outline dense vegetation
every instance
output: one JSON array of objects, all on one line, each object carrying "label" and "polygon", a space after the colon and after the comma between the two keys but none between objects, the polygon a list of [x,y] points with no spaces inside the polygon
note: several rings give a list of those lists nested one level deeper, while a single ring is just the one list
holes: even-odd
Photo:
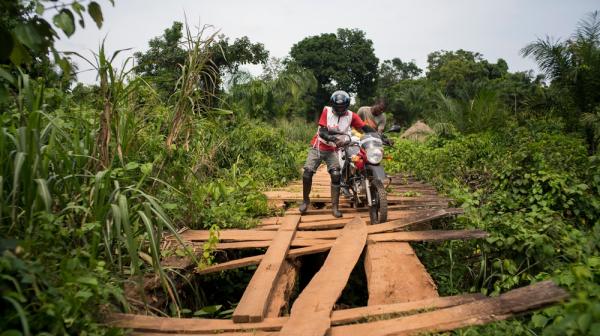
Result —
[{"label": "dense vegetation", "polygon": [[[456,333],[475,334],[586,334],[600,331],[600,160],[596,154],[600,132],[600,18],[597,12],[582,20],[574,35],[565,41],[538,40],[523,48],[522,55],[534,57],[547,76],[510,72],[505,60],[488,61],[480,53],[462,50],[433,52],[429,55],[427,72],[397,58],[379,63],[364,31],[346,29],[307,38],[294,45],[287,60],[270,59],[263,45],[245,37],[232,41],[207,29],[196,32],[177,22],[149,42],[149,50],[134,54],[122,68],[113,64],[116,55],[127,51],[109,52],[102,47],[85,60],[98,74],[98,85],[74,84],[72,54],[58,53],[53,46],[59,30],[70,36],[90,18],[99,26],[103,23],[101,5],[93,1],[64,4],[44,0],[0,2],[0,109],[0,333],[8,335],[121,333],[102,325],[102,312],[135,310],[175,316],[204,315],[216,312],[199,294],[194,303],[174,288],[179,276],[160,267],[162,236],[184,227],[211,229],[215,236],[196,260],[200,266],[212,262],[211,246],[221,228],[247,228],[271,212],[260,190],[298,178],[308,139],[313,135],[315,107],[323,105],[334,81],[357,96],[357,105],[385,96],[392,119],[406,127],[419,118],[427,121],[438,133],[423,144],[397,140],[387,168],[393,171],[410,171],[439,187],[466,209],[466,214],[447,226],[484,228],[492,235],[485,241],[425,245],[418,250],[445,295],[478,290],[491,295],[549,277],[572,292],[572,300],[529,316]],[[146,274],[160,274],[163,300],[159,305],[147,303],[140,287]],[[244,63],[264,64],[265,73],[257,78],[237,70]],[[240,278],[230,274],[218,279],[224,288],[241,287]],[[333,47],[340,48],[339,54],[317,53]]]}]

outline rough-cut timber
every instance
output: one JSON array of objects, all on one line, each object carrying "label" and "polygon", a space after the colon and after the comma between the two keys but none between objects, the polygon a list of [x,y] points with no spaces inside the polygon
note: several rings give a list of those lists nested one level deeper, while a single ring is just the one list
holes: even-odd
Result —
[{"label": "rough-cut timber", "polygon": [[389,243],[375,243],[367,245],[364,264],[369,295],[368,306],[421,300],[438,297],[435,283],[408,243],[397,242]]},{"label": "rough-cut timber", "polygon": [[300,220],[300,216],[289,216],[282,224],[272,243],[265,254],[244,293],[233,314],[233,321],[237,323],[244,322],[258,322],[262,321],[269,305],[269,299],[275,283],[276,279],[280,273],[284,261],[291,242],[294,236],[298,224]]},{"label": "rough-cut timber", "polygon": [[558,302],[569,297],[565,291],[549,281],[547,281],[514,290],[493,298],[489,298],[435,311],[387,320],[331,328],[331,336],[357,336],[367,335],[376,336],[399,335],[409,335],[427,332],[438,332],[450,330],[467,326],[485,324],[493,321],[505,319],[516,314],[528,311]]},{"label": "rough-cut timber", "polygon": [[351,272],[359,258],[363,250],[367,235],[367,227],[364,221],[358,217],[354,217],[345,227],[333,246],[322,267],[303,290],[292,306],[290,317],[279,334],[289,336],[324,336],[330,326],[330,316],[333,306],[339,297],[346,284]]}]

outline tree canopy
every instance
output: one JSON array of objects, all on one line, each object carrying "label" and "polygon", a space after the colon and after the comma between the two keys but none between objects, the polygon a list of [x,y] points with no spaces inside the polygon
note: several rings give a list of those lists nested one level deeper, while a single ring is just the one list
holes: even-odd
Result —
[{"label": "tree canopy", "polygon": [[318,89],[317,106],[325,102],[331,92],[337,89],[342,89],[355,94],[361,99],[366,99],[373,95],[376,89],[377,71],[379,60],[374,54],[373,43],[362,30],[355,29],[338,29],[337,34],[329,33],[308,37],[295,44],[290,51],[291,60],[303,67],[312,70],[319,84]]},{"label": "tree canopy", "polygon": [[[138,65],[135,71],[140,75],[151,78],[161,93],[165,95],[170,95],[181,72],[180,66],[184,64],[187,53],[182,44],[184,24],[180,22],[173,22],[172,26],[166,29],[162,35],[149,40],[149,49],[144,52],[136,52],[134,55],[137,61]],[[262,43],[252,43],[246,35],[231,42],[229,38],[221,34],[216,37],[211,45],[211,64],[223,75],[225,71],[232,72],[236,71],[241,64],[264,64],[268,59],[268,52]],[[220,78],[216,79],[220,84]]]}]

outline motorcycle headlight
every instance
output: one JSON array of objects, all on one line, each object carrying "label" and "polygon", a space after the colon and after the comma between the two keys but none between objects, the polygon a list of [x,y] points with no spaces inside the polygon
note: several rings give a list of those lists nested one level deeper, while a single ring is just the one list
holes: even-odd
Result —
[{"label": "motorcycle headlight", "polygon": [[380,148],[375,148],[371,148],[366,149],[367,159],[371,164],[378,164],[382,161],[383,157],[383,150]]}]

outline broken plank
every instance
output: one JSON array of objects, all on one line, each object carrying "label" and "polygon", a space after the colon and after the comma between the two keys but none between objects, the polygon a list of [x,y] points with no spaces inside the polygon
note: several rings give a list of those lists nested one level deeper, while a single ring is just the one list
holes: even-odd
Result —
[{"label": "broken plank", "polygon": [[367,225],[360,217],[355,217],[345,227],[333,245],[322,267],[314,276],[295,301],[292,307],[290,317],[281,330],[280,335],[323,336],[330,327],[330,316],[333,306],[339,297],[347,282],[351,272],[359,258],[363,250],[367,235]]},{"label": "broken plank", "polygon": [[439,230],[417,231],[392,232],[388,233],[382,233],[369,235],[369,243],[380,242],[400,242],[423,241],[453,240],[460,239],[473,239],[484,238],[488,236],[488,233],[482,230],[475,229],[473,230]]},{"label": "broken plank", "polygon": [[449,308],[387,320],[335,327],[331,328],[331,336],[342,336],[367,335],[378,336],[415,334],[428,332],[441,332],[474,325],[479,325],[508,318],[516,314],[540,308],[567,298],[568,294],[563,290],[550,281],[546,281],[510,291],[497,297],[483,299]]},{"label": "broken plank", "polygon": [[246,289],[232,316],[233,321],[237,323],[256,322],[262,321],[269,304],[269,298],[286,256],[300,220],[300,216],[287,216],[277,232]]},{"label": "broken plank", "polygon": [[367,281],[368,295],[368,306],[423,300],[438,297],[435,283],[408,243],[400,242],[384,243],[369,244],[366,249],[364,264]]}]

